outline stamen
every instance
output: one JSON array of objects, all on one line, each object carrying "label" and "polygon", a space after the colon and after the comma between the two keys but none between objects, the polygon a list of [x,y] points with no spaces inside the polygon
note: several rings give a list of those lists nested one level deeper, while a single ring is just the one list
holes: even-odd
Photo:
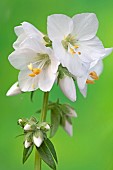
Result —
[{"label": "stamen", "polygon": [[73,50],[75,49],[70,48],[70,52],[71,54],[75,54],[77,53]]},{"label": "stamen", "polygon": [[98,80],[99,78],[96,72],[94,71],[89,74],[91,78],[95,79],[93,80]]},{"label": "stamen", "polygon": [[94,81],[92,80],[87,79],[86,82],[86,84],[94,84]]},{"label": "stamen", "polygon": [[81,52],[78,52],[78,55],[81,55]]},{"label": "stamen", "polygon": [[35,89],[35,84],[32,84],[32,88]]},{"label": "stamen", "polygon": [[38,68],[35,68],[31,71],[36,75],[40,74],[40,73],[42,70]]},{"label": "stamen", "polygon": [[32,63],[31,63],[28,65],[28,69],[32,71],[33,69]]},{"label": "stamen", "polygon": [[34,77],[37,76],[33,73],[29,74],[30,77]]},{"label": "stamen", "polygon": [[76,49],[80,47],[77,45],[75,45],[74,48],[76,48]]}]

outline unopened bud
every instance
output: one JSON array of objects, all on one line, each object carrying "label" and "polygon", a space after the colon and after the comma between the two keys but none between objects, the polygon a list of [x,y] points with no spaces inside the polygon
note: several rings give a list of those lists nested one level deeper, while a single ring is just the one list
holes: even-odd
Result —
[{"label": "unopened bud", "polygon": [[24,130],[27,131],[31,130],[31,125],[30,124],[26,124],[24,127]]},{"label": "unopened bud", "polygon": [[31,146],[32,142],[30,142],[26,140],[25,141],[24,145],[25,147],[26,148],[27,148]]},{"label": "unopened bud", "polygon": [[6,96],[14,96],[18,94],[22,93],[22,92],[18,84],[18,82],[16,82],[16,83],[12,85],[6,94]]},{"label": "unopened bud", "polygon": [[33,136],[33,140],[34,144],[38,147],[40,147],[42,143],[44,140],[43,133],[41,131],[37,131]]}]

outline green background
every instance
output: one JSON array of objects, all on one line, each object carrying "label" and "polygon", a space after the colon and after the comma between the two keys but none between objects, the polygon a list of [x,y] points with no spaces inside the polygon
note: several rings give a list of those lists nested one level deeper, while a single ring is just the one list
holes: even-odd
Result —
[{"label": "green background", "polygon": [[[13,51],[12,44],[16,39],[13,28],[21,23],[21,22],[26,21],[30,22],[42,31],[46,33],[46,19],[48,15],[56,13],[62,13],[71,16],[78,13],[87,12],[92,12],[96,13],[100,23],[98,35],[106,47],[113,47],[113,0],[93,0],[95,1],[87,0],[0,0],[0,113],[0,170],[29,170],[33,169],[34,163],[34,152],[24,166],[21,161],[22,157],[23,141],[22,137],[18,138],[14,137],[22,133],[22,131],[16,123],[19,118],[24,117],[29,117],[34,114],[37,109],[41,107],[42,98],[42,94],[39,90],[35,94],[33,103],[30,102],[30,93],[25,94],[12,97],[6,97],[5,95],[10,86],[17,80],[18,71],[11,66],[8,61],[8,55]],[[72,104],[78,114],[78,118],[73,120],[74,131],[74,135],[71,139],[60,127],[56,135],[52,140],[54,142],[57,152],[59,161],[58,170],[107,170],[113,170],[113,52],[109,57],[104,60],[104,71],[99,80],[94,85],[90,85],[88,89],[88,95],[86,99],[84,99],[77,89],[77,94],[78,100]],[[59,97],[61,101],[71,103],[62,93],[56,85],[52,90],[50,96],[50,100],[55,101]],[[44,163],[43,165],[43,170],[49,169]]]}]

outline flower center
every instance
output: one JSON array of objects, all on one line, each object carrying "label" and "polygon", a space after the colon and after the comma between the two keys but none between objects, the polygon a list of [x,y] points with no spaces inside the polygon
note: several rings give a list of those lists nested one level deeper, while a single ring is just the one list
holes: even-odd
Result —
[{"label": "flower center", "polygon": [[71,54],[73,55],[76,54],[81,55],[81,52],[79,50],[79,44],[78,46],[77,41],[74,35],[73,37],[70,33],[66,38],[65,36],[63,41],[62,39],[62,44],[65,49]]},{"label": "flower center", "polygon": [[33,66],[31,62],[28,66],[28,69],[32,71],[33,72],[29,74],[30,77],[34,77],[39,74],[40,74],[42,70],[39,68],[33,68]]},{"label": "flower center", "polygon": [[93,80],[88,79],[86,80],[86,84],[94,84],[94,80],[98,80],[99,78],[96,72],[94,71],[92,72],[90,72],[89,75]]}]

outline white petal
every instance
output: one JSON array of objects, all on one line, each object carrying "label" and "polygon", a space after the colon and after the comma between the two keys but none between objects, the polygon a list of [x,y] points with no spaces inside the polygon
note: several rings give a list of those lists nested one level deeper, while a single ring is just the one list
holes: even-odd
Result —
[{"label": "white petal", "polygon": [[82,95],[85,97],[87,96],[87,83],[84,88],[85,89],[79,89]]},{"label": "white petal", "polygon": [[47,68],[43,69],[43,70],[40,76],[39,83],[40,84],[38,84],[40,89],[45,92],[50,91],[54,83],[56,78],[56,74],[52,72],[50,64]]},{"label": "white petal", "polygon": [[23,69],[27,68],[27,65],[36,61],[37,61],[37,55],[33,50],[27,49],[23,49],[19,50],[19,49],[15,51],[10,54],[8,58],[11,64],[11,65],[17,69],[23,70]]},{"label": "white petal", "polygon": [[103,58],[107,57],[108,56],[113,52],[113,48],[105,48],[105,54]]},{"label": "white petal", "polygon": [[17,36],[19,36],[24,33],[25,33],[23,27],[21,26],[16,26],[14,29],[15,32]]},{"label": "white petal", "polygon": [[90,70],[91,71],[89,72],[94,71],[96,72],[98,76],[102,73],[103,69],[103,63],[101,59],[100,61],[98,61],[96,65]]},{"label": "white petal", "polygon": [[67,98],[74,102],[75,100],[76,102],[76,90],[74,82],[72,78],[67,76],[64,76],[63,78],[59,80],[59,85],[62,91]]},{"label": "white petal", "polygon": [[84,89],[86,84],[86,80],[87,80],[89,74],[88,73],[86,74],[85,75],[81,77],[77,77],[77,82],[79,89]]},{"label": "white petal", "polygon": [[24,130],[27,131],[31,130],[31,125],[27,124],[24,126]]},{"label": "white petal", "polygon": [[83,14],[78,14],[76,15],[72,18],[74,23],[74,25],[73,34],[76,35],[77,40],[89,40],[93,38],[96,34],[98,27],[98,20],[95,14],[93,13],[81,13]]},{"label": "white petal", "polygon": [[30,77],[29,74],[31,73],[30,70],[22,70],[24,71],[20,71],[18,78],[19,82],[19,86],[23,92],[29,91],[33,91],[37,89],[38,89],[38,83],[40,75],[38,75],[34,77]]},{"label": "white petal", "polygon": [[71,108],[67,106],[69,110],[69,113],[67,114],[66,115],[70,117],[77,117],[77,114],[74,109]]},{"label": "white petal", "polygon": [[28,142],[26,139],[24,144],[25,148],[27,148],[31,146],[31,142]]},{"label": "white petal", "polygon": [[65,123],[64,127],[63,127],[66,132],[71,136],[73,135],[73,129],[72,124],[71,124],[66,120],[65,119]]},{"label": "white petal", "polygon": [[86,41],[81,41],[80,44],[79,50],[81,53],[81,55],[79,55],[80,59],[84,62],[90,62],[92,61],[101,59],[101,56],[102,58],[105,54],[105,49],[102,43],[99,39],[98,37],[94,37],[93,39]]},{"label": "white petal", "polygon": [[84,70],[82,66],[81,60],[79,59],[78,55],[72,55],[67,52],[63,47],[60,41],[53,41],[53,47],[55,55],[55,56],[60,63],[61,63],[63,67],[67,67],[67,68],[69,71],[70,72],[75,76],[82,76],[84,74]]},{"label": "white petal", "polygon": [[71,33],[71,32],[73,28],[73,23],[71,18],[65,15],[61,14],[53,14],[55,15],[48,16],[47,23],[47,29],[48,35],[51,40],[58,39],[63,40],[65,36],[66,36]]},{"label": "white petal", "polygon": [[27,37],[20,45],[19,48],[23,49],[24,48],[30,49],[38,53],[47,53],[47,49],[43,43],[42,44],[38,36],[33,37],[35,36],[31,37]]},{"label": "white petal", "polygon": [[22,92],[18,84],[18,82],[14,83],[8,91],[6,95],[7,96],[12,96],[22,93]]},{"label": "white petal", "polygon": [[33,140],[34,144],[38,147],[40,147],[43,141],[43,138],[39,137],[41,136],[37,137],[33,136]]},{"label": "white petal", "polygon": [[43,36],[43,34],[35,27],[31,24],[27,22],[23,22],[22,25],[22,26],[24,30],[27,35],[32,34],[38,34],[39,36]]}]

